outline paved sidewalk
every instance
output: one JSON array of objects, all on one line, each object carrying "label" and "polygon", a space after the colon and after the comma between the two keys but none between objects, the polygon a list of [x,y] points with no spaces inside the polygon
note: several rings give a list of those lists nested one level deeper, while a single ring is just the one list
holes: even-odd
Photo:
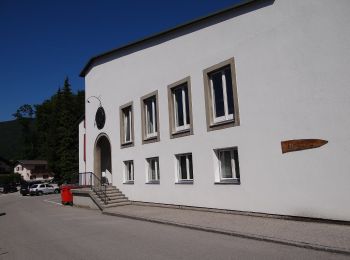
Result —
[{"label": "paved sidewalk", "polygon": [[344,225],[325,223],[307,222],[264,217],[219,213],[184,209],[134,205],[133,205],[128,205],[113,208],[105,209],[102,214],[118,216],[172,225],[218,233],[278,243],[319,250],[346,254],[350,255],[350,225]]}]

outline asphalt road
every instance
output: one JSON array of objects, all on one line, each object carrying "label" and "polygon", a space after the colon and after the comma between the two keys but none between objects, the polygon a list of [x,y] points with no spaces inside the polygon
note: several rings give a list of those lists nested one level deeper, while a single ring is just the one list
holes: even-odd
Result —
[{"label": "asphalt road", "polygon": [[98,211],[59,205],[59,195],[46,195],[38,197],[22,197],[17,193],[12,194],[0,195],[0,213],[5,212],[5,216],[0,216],[0,259],[125,259],[199,259],[293,259],[349,259],[348,256],[264,242],[170,226],[103,215]]}]

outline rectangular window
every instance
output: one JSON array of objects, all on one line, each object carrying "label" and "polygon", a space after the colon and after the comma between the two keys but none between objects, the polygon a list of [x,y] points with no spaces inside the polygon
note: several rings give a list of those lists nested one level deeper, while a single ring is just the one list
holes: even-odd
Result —
[{"label": "rectangular window", "polygon": [[142,133],[143,143],[147,143],[152,142],[159,141],[159,125],[158,102],[158,91],[156,91],[152,93],[141,98],[142,120]]},{"label": "rectangular window", "polygon": [[211,67],[203,71],[206,103],[206,107],[207,125],[208,131],[230,127],[239,125],[239,118],[238,101],[235,74],[235,69],[234,58]]},{"label": "rectangular window", "polygon": [[153,137],[157,135],[157,128],[156,111],[157,107],[156,106],[156,101],[155,97],[152,97],[144,101],[145,116],[146,130],[146,138]]},{"label": "rectangular window", "polygon": [[213,115],[214,123],[233,119],[233,104],[232,83],[231,76],[230,67],[226,67],[222,69],[209,75],[212,100]]},{"label": "rectangular window", "polygon": [[124,168],[125,178],[125,182],[123,183],[130,183],[130,184],[134,183],[134,165],[132,160],[128,161],[124,161]]},{"label": "rectangular window", "polygon": [[147,161],[147,172],[148,176],[147,177],[148,183],[159,183],[160,179],[159,170],[159,158],[157,157],[153,157],[155,158],[150,158],[146,159]]},{"label": "rectangular window", "polygon": [[191,97],[190,80],[190,76],[184,79],[174,83],[168,86],[168,93],[169,111],[170,133],[170,137],[173,138],[188,135],[193,133],[192,126],[192,114]]},{"label": "rectangular window", "polygon": [[130,102],[120,107],[120,131],[121,147],[128,147],[133,145],[134,136],[133,115],[133,109],[132,102]]},{"label": "rectangular window", "polygon": [[131,111],[131,107],[129,107],[123,110],[124,132],[124,142],[127,143],[132,141],[131,132],[131,116],[132,118]]},{"label": "rectangular window", "polygon": [[238,149],[236,148],[226,148],[224,149],[220,149],[216,150],[216,154],[218,165],[218,175],[216,179],[217,184],[218,183],[226,183],[239,184],[240,182],[240,178],[238,154]]},{"label": "rectangular window", "polygon": [[190,153],[188,154],[184,154],[176,155],[177,163],[177,183],[193,183],[193,171],[192,154]]},{"label": "rectangular window", "polygon": [[187,129],[190,127],[189,111],[188,106],[189,108],[188,91],[187,84],[182,85],[176,88],[172,91],[175,114],[175,127],[176,131],[179,131]]}]

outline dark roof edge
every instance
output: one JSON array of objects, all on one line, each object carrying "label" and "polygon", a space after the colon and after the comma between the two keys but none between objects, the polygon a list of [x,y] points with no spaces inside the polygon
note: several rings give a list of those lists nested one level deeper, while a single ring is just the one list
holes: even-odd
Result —
[{"label": "dark roof edge", "polygon": [[77,120],[75,124],[80,124],[84,119],[85,121],[85,113],[81,115]]},{"label": "dark roof edge", "polygon": [[91,58],[80,73],[79,76],[81,77],[85,77],[91,67],[96,60],[98,59],[107,57],[112,54],[129,48],[137,45],[154,39],[168,34],[178,30],[201,22],[210,18],[212,18],[242,7],[252,2],[257,1],[255,0],[242,0],[241,2],[232,6],[231,7],[220,10],[213,13],[188,22],[184,23],[172,28],[150,36],[141,39],[111,50],[100,54]]},{"label": "dark roof edge", "polygon": [[36,164],[40,165],[39,164],[41,165],[46,164],[44,165],[48,164],[48,161],[46,160],[17,160],[16,162],[15,160],[15,165],[20,164],[32,165]]}]

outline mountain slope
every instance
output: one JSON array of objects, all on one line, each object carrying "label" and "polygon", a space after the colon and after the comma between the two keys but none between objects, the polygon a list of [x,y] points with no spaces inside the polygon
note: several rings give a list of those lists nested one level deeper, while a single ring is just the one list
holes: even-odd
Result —
[{"label": "mountain slope", "polygon": [[19,123],[15,120],[10,121],[0,122],[0,156],[9,160],[13,160],[20,159],[21,153],[22,142],[21,133],[21,127]]}]

